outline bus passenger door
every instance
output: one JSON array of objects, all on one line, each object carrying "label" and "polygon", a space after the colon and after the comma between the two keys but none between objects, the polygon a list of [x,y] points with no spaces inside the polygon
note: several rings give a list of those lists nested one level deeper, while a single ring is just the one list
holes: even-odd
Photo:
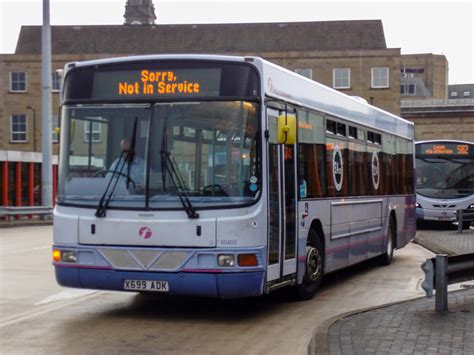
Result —
[{"label": "bus passenger door", "polygon": [[268,205],[269,211],[268,254],[267,282],[279,283],[284,281],[286,276],[296,273],[296,254],[297,232],[296,234],[297,223],[296,219],[297,213],[296,174],[296,145],[285,145],[277,143],[277,117],[286,112],[267,108],[267,125],[269,133],[268,144]]}]

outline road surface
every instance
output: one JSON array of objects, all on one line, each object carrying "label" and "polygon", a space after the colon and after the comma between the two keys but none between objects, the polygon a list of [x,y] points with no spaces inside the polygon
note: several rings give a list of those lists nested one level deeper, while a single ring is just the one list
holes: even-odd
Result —
[{"label": "road surface", "polygon": [[129,293],[68,289],[56,285],[51,259],[52,230],[50,226],[20,227],[0,230],[0,350],[6,354],[24,353],[47,354],[82,354],[86,353],[105,354],[139,353],[194,354],[232,353],[247,354],[305,354],[314,331],[325,320],[341,313],[425,295],[419,285],[423,275],[419,265],[432,254],[414,243],[396,252],[394,262],[388,267],[379,267],[368,261],[354,268],[333,274],[326,278],[320,291],[313,300],[302,302],[293,300],[284,289],[264,297],[234,301],[226,301],[192,298],[171,298],[146,296]]}]

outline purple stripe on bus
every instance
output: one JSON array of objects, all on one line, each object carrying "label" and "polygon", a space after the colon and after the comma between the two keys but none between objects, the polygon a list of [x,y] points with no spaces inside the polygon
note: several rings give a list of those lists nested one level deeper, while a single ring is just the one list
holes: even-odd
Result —
[{"label": "purple stripe on bus", "polygon": [[346,244],[332,248],[326,250],[326,253],[329,254],[337,252],[342,250],[349,249],[352,247],[370,243],[370,242],[374,242],[382,240],[383,240],[386,238],[383,236],[375,238],[374,238]]}]

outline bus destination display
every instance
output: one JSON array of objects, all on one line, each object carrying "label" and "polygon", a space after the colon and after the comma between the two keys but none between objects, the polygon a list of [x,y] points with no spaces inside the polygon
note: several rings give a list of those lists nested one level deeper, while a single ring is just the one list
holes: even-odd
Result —
[{"label": "bus destination display", "polygon": [[173,97],[204,96],[218,96],[220,91],[221,73],[221,68],[205,68],[199,69],[156,70],[147,69],[128,71],[110,71],[96,72],[94,76],[93,87],[92,86],[93,97],[100,98],[154,97]]},{"label": "bus destination display", "polygon": [[421,144],[417,146],[417,154],[428,155],[448,155],[467,156],[473,153],[469,144],[449,143],[443,142],[438,143],[427,143]]}]

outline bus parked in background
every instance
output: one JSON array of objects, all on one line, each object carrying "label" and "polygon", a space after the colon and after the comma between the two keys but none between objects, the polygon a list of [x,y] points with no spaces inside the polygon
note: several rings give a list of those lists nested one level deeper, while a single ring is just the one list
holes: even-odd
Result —
[{"label": "bus parked in background", "polygon": [[[417,199],[416,210],[418,222],[431,221],[437,221],[451,223],[456,220],[456,210],[474,209],[474,143],[465,141],[443,140],[432,140],[428,141],[421,141],[416,143],[416,187]],[[469,228],[470,222],[464,222],[463,229]]]},{"label": "bus parked in background", "polygon": [[256,57],[237,57],[194,55],[155,55],[71,63],[65,66],[61,111],[61,139],[59,187],[55,211],[53,257],[57,280],[63,286],[86,288],[228,298],[257,296],[285,286],[292,286],[303,300],[312,297],[325,274],[371,258],[378,258],[382,264],[390,264],[395,249],[404,247],[414,236],[416,229],[414,175],[414,128],[412,123]]}]

